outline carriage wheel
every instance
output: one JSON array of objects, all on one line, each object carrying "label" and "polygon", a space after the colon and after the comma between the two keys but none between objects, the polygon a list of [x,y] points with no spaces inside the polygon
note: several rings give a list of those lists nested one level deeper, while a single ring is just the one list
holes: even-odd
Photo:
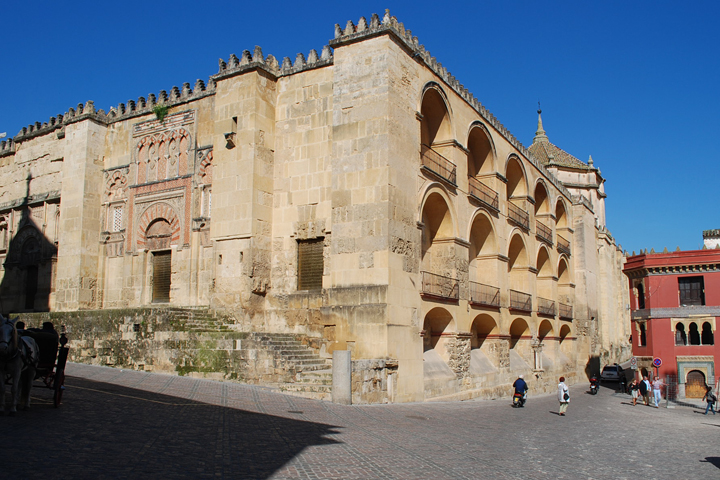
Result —
[{"label": "carriage wheel", "polygon": [[65,378],[64,371],[57,371],[55,375],[54,386],[54,393],[53,397],[54,407],[58,408],[61,402],[64,388],[64,380]]}]

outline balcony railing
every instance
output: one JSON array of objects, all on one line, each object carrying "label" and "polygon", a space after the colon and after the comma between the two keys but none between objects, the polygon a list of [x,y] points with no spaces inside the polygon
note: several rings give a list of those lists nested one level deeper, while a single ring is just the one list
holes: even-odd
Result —
[{"label": "balcony railing", "polygon": [[499,209],[499,202],[498,193],[475,178],[473,177],[469,177],[469,189],[470,195],[497,212]]},{"label": "balcony railing", "polygon": [[428,146],[423,144],[421,147],[421,156],[422,166],[442,178],[446,180],[454,186],[457,186],[456,179],[456,165],[446,158]]},{"label": "balcony railing", "polygon": [[470,299],[471,303],[495,307],[500,307],[500,289],[496,287],[491,286],[475,282],[469,282],[470,290]]},{"label": "balcony railing", "polygon": [[520,291],[510,290],[510,308],[512,309],[530,312],[532,311],[532,296],[529,294]]},{"label": "balcony railing", "polygon": [[529,215],[526,211],[512,203],[508,201],[508,215],[509,219],[518,225],[526,230],[529,230]]},{"label": "balcony railing", "polygon": [[570,244],[568,240],[563,237],[557,234],[557,238],[558,250],[561,252],[568,253],[566,254],[570,255]]},{"label": "balcony railing", "polygon": [[421,272],[422,280],[422,294],[425,295],[440,298],[455,300],[459,300],[459,283],[457,279],[439,275],[424,271]]},{"label": "balcony railing", "polygon": [[548,227],[544,224],[538,220],[536,220],[536,236],[550,245],[552,245],[552,229]]},{"label": "balcony railing", "polygon": [[562,319],[572,319],[573,317],[573,310],[572,306],[567,304],[561,303],[559,303],[559,317]]},{"label": "balcony railing", "polygon": [[555,316],[556,310],[555,301],[539,297],[538,296],[538,313],[544,315]]}]

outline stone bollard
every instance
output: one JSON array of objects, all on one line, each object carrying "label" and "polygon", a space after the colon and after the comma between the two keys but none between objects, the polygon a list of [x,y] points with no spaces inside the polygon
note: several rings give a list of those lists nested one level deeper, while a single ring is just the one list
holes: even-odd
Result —
[{"label": "stone bollard", "polygon": [[351,380],[352,372],[351,351],[347,350],[337,350],[333,352],[332,377],[332,401],[339,404],[350,405],[352,404]]}]

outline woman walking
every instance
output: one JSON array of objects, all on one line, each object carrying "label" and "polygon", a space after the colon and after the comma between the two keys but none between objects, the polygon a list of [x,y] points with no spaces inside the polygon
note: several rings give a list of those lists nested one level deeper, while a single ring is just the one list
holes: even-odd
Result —
[{"label": "woman walking", "polygon": [[628,387],[630,391],[632,396],[633,406],[635,406],[637,402],[637,400],[639,396],[639,385],[636,379],[634,377],[633,379]]},{"label": "woman walking", "polygon": [[568,387],[564,382],[566,377],[560,377],[558,387],[558,399],[560,404],[559,411],[559,416],[564,416],[568,406],[570,397]]}]

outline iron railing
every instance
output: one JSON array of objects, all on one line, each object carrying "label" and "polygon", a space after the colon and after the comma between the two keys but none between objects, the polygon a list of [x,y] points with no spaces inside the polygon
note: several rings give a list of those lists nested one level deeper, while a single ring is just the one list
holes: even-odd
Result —
[{"label": "iron railing", "polygon": [[573,307],[570,305],[562,303],[559,303],[559,317],[562,319],[572,319],[573,317]]},{"label": "iron railing", "polygon": [[561,252],[567,253],[569,256],[571,252],[570,249],[570,242],[566,239],[563,237],[559,235],[557,235],[557,239],[558,249]]},{"label": "iron railing", "polygon": [[538,313],[544,315],[555,316],[556,310],[555,301],[546,298],[538,297]]},{"label": "iron railing", "polygon": [[456,179],[456,165],[452,162],[437,152],[427,145],[421,145],[421,156],[422,166],[449,182],[454,186],[457,186]]},{"label": "iron railing", "polygon": [[491,286],[475,282],[469,282],[470,290],[470,297],[471,303],[496,307],[500,307],[500,289],[496,287]]},{"label": "iron railing", "polygon": [[536,234],[540,239],[544,241],[550,245],[552,245],[552,229],[548,227],[544,224],[538,220],[536,220]]},{"label": "iron railing", "polygon": [[510,289],[510,308],[512,309],[530,312],[532,311],[532,297],[530,294]]},{"label": "iron railing", "polygon": [[480,181],[473,177],[469,177],[469,189],[470,195],[494,210],[499,211],[499,200],[498,193]]},{"label": "iron railing", "polygon": [[455,300],[459,300],[459,280],[448,277],[435,274],[425,271],[421,272],[422,282],[422,294],[435,297]]},{"label": "iron railing", "polygon": [[509,219],[524,229],[529,230],[529,215],[526,211],[512,203],[508,201],[508,215]]}]

